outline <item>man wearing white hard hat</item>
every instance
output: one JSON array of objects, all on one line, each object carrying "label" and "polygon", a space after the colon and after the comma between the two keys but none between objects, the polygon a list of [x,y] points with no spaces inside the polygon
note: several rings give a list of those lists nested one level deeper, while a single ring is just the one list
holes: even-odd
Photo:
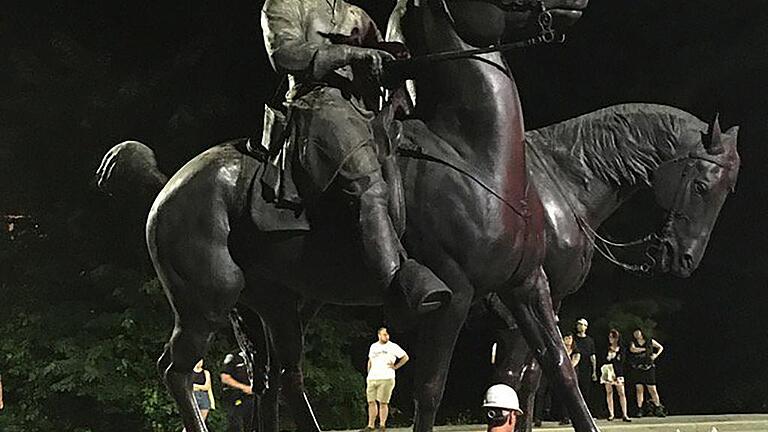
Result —
[{"label": "man wearing white hard hat", "polygon": [[483,407],[486,411],[488,427],[487,432],[510,432],[514,430],[517,416],[522,414],[517,393],[512,387],[504,384],[497,384],[492,386],[487,390],[484,401]]}]

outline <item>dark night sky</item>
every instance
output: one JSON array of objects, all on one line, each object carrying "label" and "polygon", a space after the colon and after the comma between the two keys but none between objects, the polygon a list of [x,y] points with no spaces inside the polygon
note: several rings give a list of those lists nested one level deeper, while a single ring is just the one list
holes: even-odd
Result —
[{"label": "dark night sky", "polygon": [[[598,260],[586,286],[565,304],[564,321],[589,310],[594,332],[602,332],[600,310],[621,299],[665,295],[680,305],[663,319],[665,355],[660,365],[661,393],[675,412],[768,411],[768,351],[763,346],[768,330],[768,201],[766,197],[768,153],[768,2],[749,0],[732,1],[592,0],[582,20],[570,31],[566,45],[515,53],[510,59],[521,92],[528,128],[534,128],[616,103],[649,102],[672,104],[707,120],[718,109],[725,127],[741,124],[739,144],[742,168],[736,193],[727,200],[700,269],[689,279],[636,279]],[[171,171],[198,152],[220,141],[258,131],[262,102],[272,94],[275,78],[265,58],[258,20],[258,2],[185,0],[76,2],[58,1],[25,1],[4,9],[0,22],[0,212],[31,214],[40,220],[65,217],[71,230],[82,232],[87,223],[107,257],[120,257],[111,242],[126,230],[108,222],[107,202],[89,187],[91,176],[105,150],[123,139],[135,138],[154,146],[164,170]],[[652,206],[642,199],[609,222],[604,230],[624,239],[647,232]],[[479,354],[481,344],[464,337],[453,369],[462,370],[486,359],[486,353]],[[464,407],[460,388],[469,384],[458,378],[448,385],[446,407]],[[388,14],[391,0],[362,3],[380,21]]]}]

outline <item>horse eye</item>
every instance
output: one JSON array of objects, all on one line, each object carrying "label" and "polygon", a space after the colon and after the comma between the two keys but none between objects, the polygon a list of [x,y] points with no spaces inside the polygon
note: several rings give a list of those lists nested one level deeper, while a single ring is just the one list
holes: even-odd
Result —
[{"label": "horse eye", "polygon": [[706,184],[704,182],[700,181],[696,181],[695,183],[694,181],[694,188],[695,192],[701,195],[702,194],[706,193],[708,189]]}]

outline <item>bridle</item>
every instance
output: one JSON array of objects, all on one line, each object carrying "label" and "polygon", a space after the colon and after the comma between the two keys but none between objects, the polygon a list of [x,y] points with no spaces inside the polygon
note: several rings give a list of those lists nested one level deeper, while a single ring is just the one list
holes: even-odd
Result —
[{"label": "bridle", "polygon": [[[658,264],[655,256],[666,244],[670,244],[674,239],[674,222],[681,219],[692,222],[693,218],[683,210],[686,203],[685,199],[690,193],[690,189],[693,183],[693,177],[689,177],[691,171],[694,167],[697,160],[713,164],[727,170],[732,167],[708,156],[692,153],[685,157],[671,159],[661,164],[658,169],[667,164],[686,163],[682,170],[680,184],[673,197],[670,208],[666,209],[666,214],[664,222],[658,233],[651,233],[639,239],[623,243],[612,242],[599,234],[580,216],[573,212],[579,226],[597,251],[610,262],[629,272],[644,275],[652,275],[656,269]],[[647,245],[644,252],[645,260],[639,264],[627,263],[619,260],[611,251],[611,247],[622,248],[643,245]]]},{"label": "bridle", "polygon": [[[412,65],[424,63],[432,63],[442,61],[473,58],[481,54],[511,51],[530,47],[541,44],[561,43],[565,42],[565,35],[557,33],[552,27],[554,19],[542,0],[527,1],[523,0],[516,0],[512,3],[506,5],[485,1],[497,6],[506,11],[529,10],[539,10],[537,21],[540,30],[538,35],[524,40],[508,43],[473,49],[432,53],[413,57],[393,60],[388,63],[394,66]],[[455,20],[446,0],[437,0],[436,6],[448,21],[454,33],[463,40]],[[518,9],[520,7],[525,9]]]},{"label": "bridle", "polygon": [[[524,46],[531,46],[542,43],[550,43],[554,42],[561,43],[565,42],[565,34],[558,34],[552,27],[554,19],[551,13],[547,8],[543,0],[513,0],[508,3],[483,0],[479,0],[496,6],[506,12],[538,12],[537,21],[540,31],[538,35],[520,42],[524,43],[529,42]],[[448,18],[454,30],[458,34],[456,22],[451,12],[446,0],[439,0],[441,8]]]},{"label": "bridle", "polygon": [[[696,153],[692,153],[687,156],[668,160],[659,165],[657,170],[665,165],[684,162],[686,164],[682,171],[680,183],[674,194],[670,207],[666,211],[664,223],[659,231],[650,233],[640,238],[626,242],[614,242],[601,235],[579,214],[558,180],[547,164],[541,164],[567,204],[579,228],[583,232],[590,243],[606,260],[628,272],[645,276],[652,276],[658,265],[655,256],[665,244],[671,243],[674,239],[674,222],[679,219],[692,220],[693,218],[684,212],[685,198],[690,190],[693,180],[689,175],[694,166],[696,161],[702,161],[716,165],[727,170],[733,167],[710,157]],[[627,248],[646,245],[643,253],[644,261],[640,263],[631,263],[625,262],[616,257],[611,248]],[[527,146],[526,150],[532,150],[533,155],[538,153],[533,146]]]}]

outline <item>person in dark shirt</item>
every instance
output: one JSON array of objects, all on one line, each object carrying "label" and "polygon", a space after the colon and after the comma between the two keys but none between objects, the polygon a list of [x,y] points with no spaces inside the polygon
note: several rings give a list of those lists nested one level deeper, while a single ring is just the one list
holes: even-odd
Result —
[{"label": "person in dark shirt", "polygon": [[[656,368],[655,361],[665,348],[654,339],[647,340],[641,328],[633,331],[633,339],[629,347],[629,354],[628,358],[631,369],[631,376],[636,388],[637,417],[641,417],[644,415],[654,415],[658,417],[666,417],[666,408],[662,405],[656,384]],[[647,387],[651,397],[651,402],[644,401],[644,386]]]},{"label": "person in dark shirt", "polygon": [[206,420],[210,410],[215,409],[215,403],[212,390],[210,372],[203,368],[204,360],[200,359],[193,369],[193,394],[204,422]]},{"label": "person in dark shirt", "polygon": [[591,412],[594,412],[592,400],[592,388],[597,381],[597,374],[595,348],[595,344],[593,338],[586,334],[588,323],[585,318],[581,318],[576,321],[576,334],[574,338],[575,343],[578,350],[581,355],[581,360],[576,370],[579,384],[579,388],[586,403]]},{"label": "person in dark shirt", "polygon": [[227,432],[251,432],[254,406],[254,399],[249,377],[248,376],[244,354],[242,352],[230,353],[225,357],[223,370],[220,376],[223,387],[223,399],[228,406],[227,414],[228,424]]}]

